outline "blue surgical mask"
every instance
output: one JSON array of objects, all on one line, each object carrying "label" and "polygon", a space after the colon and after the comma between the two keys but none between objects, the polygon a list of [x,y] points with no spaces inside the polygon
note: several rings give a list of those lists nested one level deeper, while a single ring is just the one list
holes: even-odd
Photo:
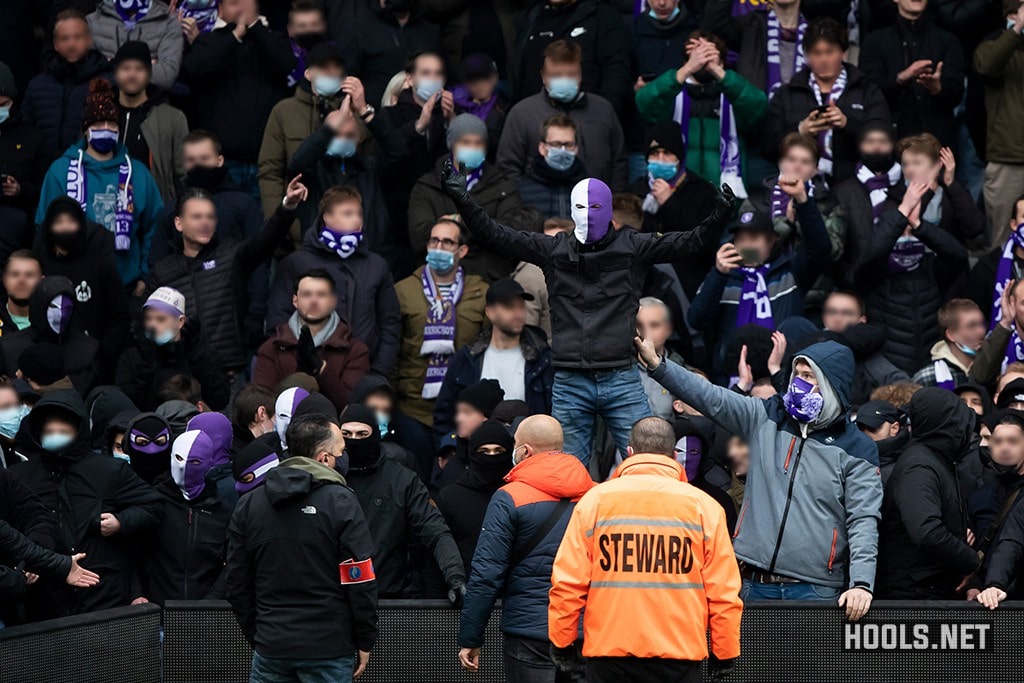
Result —
[{"label": "blue surgical mask", "polygon": [[0,435],[12,440],[17,433],[24,417],[28,414],[30,409],[24,405],[20,405],[5,409],[0,410]]},{"label": "blue surgical mask", "polygon": [[115,451],[111,452],[112,457],[117,459],[122,460],[130,464],[131,460],[130,456],[124,453],[119,453]]},{"label": "blue surgical mask", "polygon": [[969,357],[974,357],[978,354],[978,350],[967,346],[959,342],[956,342],[956,346],[965,354]]},{"label": "blue surgical mask", "polygon": [[158,346],[163,346],[173,341],[176,335],[174,330],[167,330],[155,333],[151,329],[147,328],[145,332],[146,337]]},{"label": "blue surgical mask", "polygon": [[549,96],[553,99],[560,102],[566,103],[574,101],[578,97],[580,87],[579,83],[576,79],[569,77],[555,77],[550,80],[547,88]]},{"label": "blue surgical mask", "polygon": [[485,150],[477,148],[460,148],[455,155],[455,159],[460,165],[463,164],[470,170],[476,170],[485,162]]},{"label": "blue surgical mask", "polygon": [[343,158],[349,158],[355,155],[357,148],[355,140],[345,137],[336,137],[331,140],[326,152],[328,156]]},{"label": "blue surgical mask", "polygon": [[576,153],[567,149],[559,148],[549,147],[545,160],[548,166],[557,171],[566,171],[570,169],[574,163],[576,158]]},{"label": "blue surgical mask", "polygon": [[43,449],[52,452],[60,451],[72,443],[74,439],[74,436],[64,433],[50,433],[42,436],[40,444]]},{"label": "blue surgical mask", "polygon": [[341,79],[333,76],[323,75],[316,75],[313,80],[312,87],[316,94],[322,97],[329,97],[337,93],[341,90],[342,84]]},{"label": "blue surgical mask", "polygon": [[90,129],[88,132],[88,140],[89,144],[97,153],[104,154],[112,152],[116,147],[118,136],[118,132],[113,130],[101,129]]},{"label": "blue surgical mask", "polygon": [[649,10],[648,14],[650,18],[658,21],[662,21],[666,23],[670,22],[676,19],[680,12],[680,8],[677,6],[668,18],[663,20],[659,18],[653,9]]},{"label": "blue surgical mask", "polygon": [[1015,19],[1007,19],[1006,22],[1006,28],[1009,30],[1013,30],[1016,24],[1016,23]]},{"label": "blue surgical mask", "polygon": [[433,271],[441,275],[445,275],[453,270],[455,263],[455,253],[440,249],[428,249],[426,257],[426,263]]},{"label": "blue surgical mask", "polygon": [[647,168],[649,175],[655,179],[660,179],[669,181],[675,178],[679,169],[679,164],[659,161],[648,161]]},{"label": "blue surgical mask", "polygon": [[0,124],[2,124],[8,120],[10,116],[12,105],[8,105],[0,108]]},{"label": "blue surgical mask", "polygon": [[435,94],[439,92],[443,89],[443,82],[439,79],[432,79],[424,78],[414,82],[414,88],[417,95],[420,99],[425,101]]},{"label": "blue surgical mask", "polygon": [[377,419],[378,427],[382,439],[390,433],[389,424],[389,416],[382,412],[378,412],[376,415]]}]

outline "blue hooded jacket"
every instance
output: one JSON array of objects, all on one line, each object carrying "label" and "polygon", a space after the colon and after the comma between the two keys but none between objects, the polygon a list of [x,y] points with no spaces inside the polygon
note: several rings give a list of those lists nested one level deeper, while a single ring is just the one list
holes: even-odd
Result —
[{"label": "blue hooded jacket", "polygon": [[[67,195],[67,175],[69,164],[81,154],[86,176],[86,191],[88,196],[85,209],[87,218],[98,223],[113,233],[116,213],[119,168],[128,156],[127,148],[119,143],[111,159],[99,162],[85,151],[87,142],[83,139],[69,147],[49,168],[43,182],[35,220],[37,226],[42,225],[48,205],[57,197]],[[144,164],[136,160],[130,160],[131,166],[130,184],[133,192],[134,207],[129,250],[115,252],[115,260],[122,283],[126,285],[145,279],[148,272],[148,256],[153,234],[158,227],[163,205],[159,190],[152,176]]]},{"label": "blue hooded jacket", "polygon": [[746,440],[750,446],[750,464],[743,503],[734,534],[736,556],[752,567],[824,586],[843,589],[859,586],[873,591],[878,541],[878,529],[882,492],[876,446],[848,419],[849,397],[854,375],[853,352],[834,341],[815,343],[794,357],[793,366],[804,360],[814,369],[825,404],[820,415],[813,423],[799,423],[787,413],[781,394],[768,399],[746,397],[711,383],[669,361],[661,363],[650,375],[673,394],[702,412],[718,425]]}]

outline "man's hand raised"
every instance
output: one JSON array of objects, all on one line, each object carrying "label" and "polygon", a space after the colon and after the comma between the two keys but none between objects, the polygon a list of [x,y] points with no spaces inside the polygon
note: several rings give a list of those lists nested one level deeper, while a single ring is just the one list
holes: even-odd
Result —
[{"label": "man's hand raised", "polygon": [[466,203],[470,198],[467,186],[467,179],[465,175],[457,169],[450,158],[445,160],[442,170],[442,183],[445,193],[458,204]]}]

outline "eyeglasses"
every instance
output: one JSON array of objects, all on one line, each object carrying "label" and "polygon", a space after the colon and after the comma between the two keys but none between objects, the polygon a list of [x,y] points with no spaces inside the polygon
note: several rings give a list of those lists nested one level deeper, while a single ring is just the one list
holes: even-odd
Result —
[{"label": "eyeglasses", "polygon": [[435,249],[439,247],[445,250],[454,252],[461,245],[458,241],[447,238],[430,237],[426,246],[429,248]]},{"label": "eyeglasses", "polygon": [[577,148],[577,143],[573,142],[555,141],[550,142],[545,140],[544,144],[550,148],[557,149],[561,149],[571,151],[575,151]]}]

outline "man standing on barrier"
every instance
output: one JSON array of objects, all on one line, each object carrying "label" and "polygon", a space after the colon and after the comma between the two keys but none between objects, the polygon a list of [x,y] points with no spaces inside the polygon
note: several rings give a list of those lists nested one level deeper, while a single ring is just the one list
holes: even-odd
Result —
[{"label": "man standing on barrier", "polygon": [[472,562],[472,569],[461,618],[458,640],[460,662],[467,671],[480,672],[480,652],[491,611],[500,594],[503,598],[501,628],[504,638],[504,670],[507,683],[568,683],[582,679],[575,676],[560,676],[549,656],[547,621],[551,570],[554,558],[575,502],[595,484],[577,457],[563,452],[563,432],[558,420],[546,415],[534,415],[524,419],[516,431],[512,456],[515,465],[506,478],[509,483],[494,494],[488,506]]},{"label": "man standing on barrier", "polygon": [[[685,469],[675,461],[676,435],[670,422],[650,416],[633,425],[626,458],[609,481],[598,485],[582,497],[574,510],[554,561],[548,618],[552,660],[562,672],[583,672],[578,639],[581,612],[584,632],[582,648],[589,683],[698,683],[701,679],[700,662],[708,656],[711,680],[721,680],[732,670],[740,653],[741,581],[722,507],[711,497],[686,482]],[[711,631],[711,653],[707,646],[707,629]]]},{"label": "man standing on barrier", "polygon": [[711,383],[671,361],[663,361],[649,341],[637,337],[635,342],[652,378],[721,427],[749,443],[750,460],[743,503],[734,532],[736,554],[741,561],[744,600],[783,599],[836,601],[850,620],[860,619],[871,606],[878,550],[878,531],[882,494],[877,451],[875,444],[850,421],[848,398],[854,375],[854,357],[848,348],[832,341],[816,343],[795,354],[787,393],[767,399],[747,397]]},{"label": "man standing on barrier", "polygon": [[249,683],[326,682],[349,683],[364,672],[377,634],[377,590],[371,555],[374,546],[358,499],[335,467],[346,445],[338,423],[327,416],[312,414],[293,419],[286,433],[290,456],[268,472],[263,486],[240,498],[228,530],[226,593],[243,632],[254,649]]},{"label": "man standing on barrier", "polygon": [[443,168],[443,185],[476,241],[493,250],[536,265],[545,272],[553,328],[552,363],[556,370],[552,392],[552,414],[565,428],[565,449],[588,465],[595,418],[600,414],[608,424],[620,452],[625,452],[628,430],[636,420],[652,414],[629,342],[635,330],[640,289],[651,266],[671,262],[686,256],[710,256],[718,246],[723,227],[733,214],[733,194],[727,185],[717,197],[712,214],[691,231],[662,234],[624,230],[616,231],[612,225],[612,192],[604,182],[593,177],[579,181],[570,194],[575,231],[552,236],[516,230],[494,222],[474,200],[467,189],[467,177],[447,160]]}]

